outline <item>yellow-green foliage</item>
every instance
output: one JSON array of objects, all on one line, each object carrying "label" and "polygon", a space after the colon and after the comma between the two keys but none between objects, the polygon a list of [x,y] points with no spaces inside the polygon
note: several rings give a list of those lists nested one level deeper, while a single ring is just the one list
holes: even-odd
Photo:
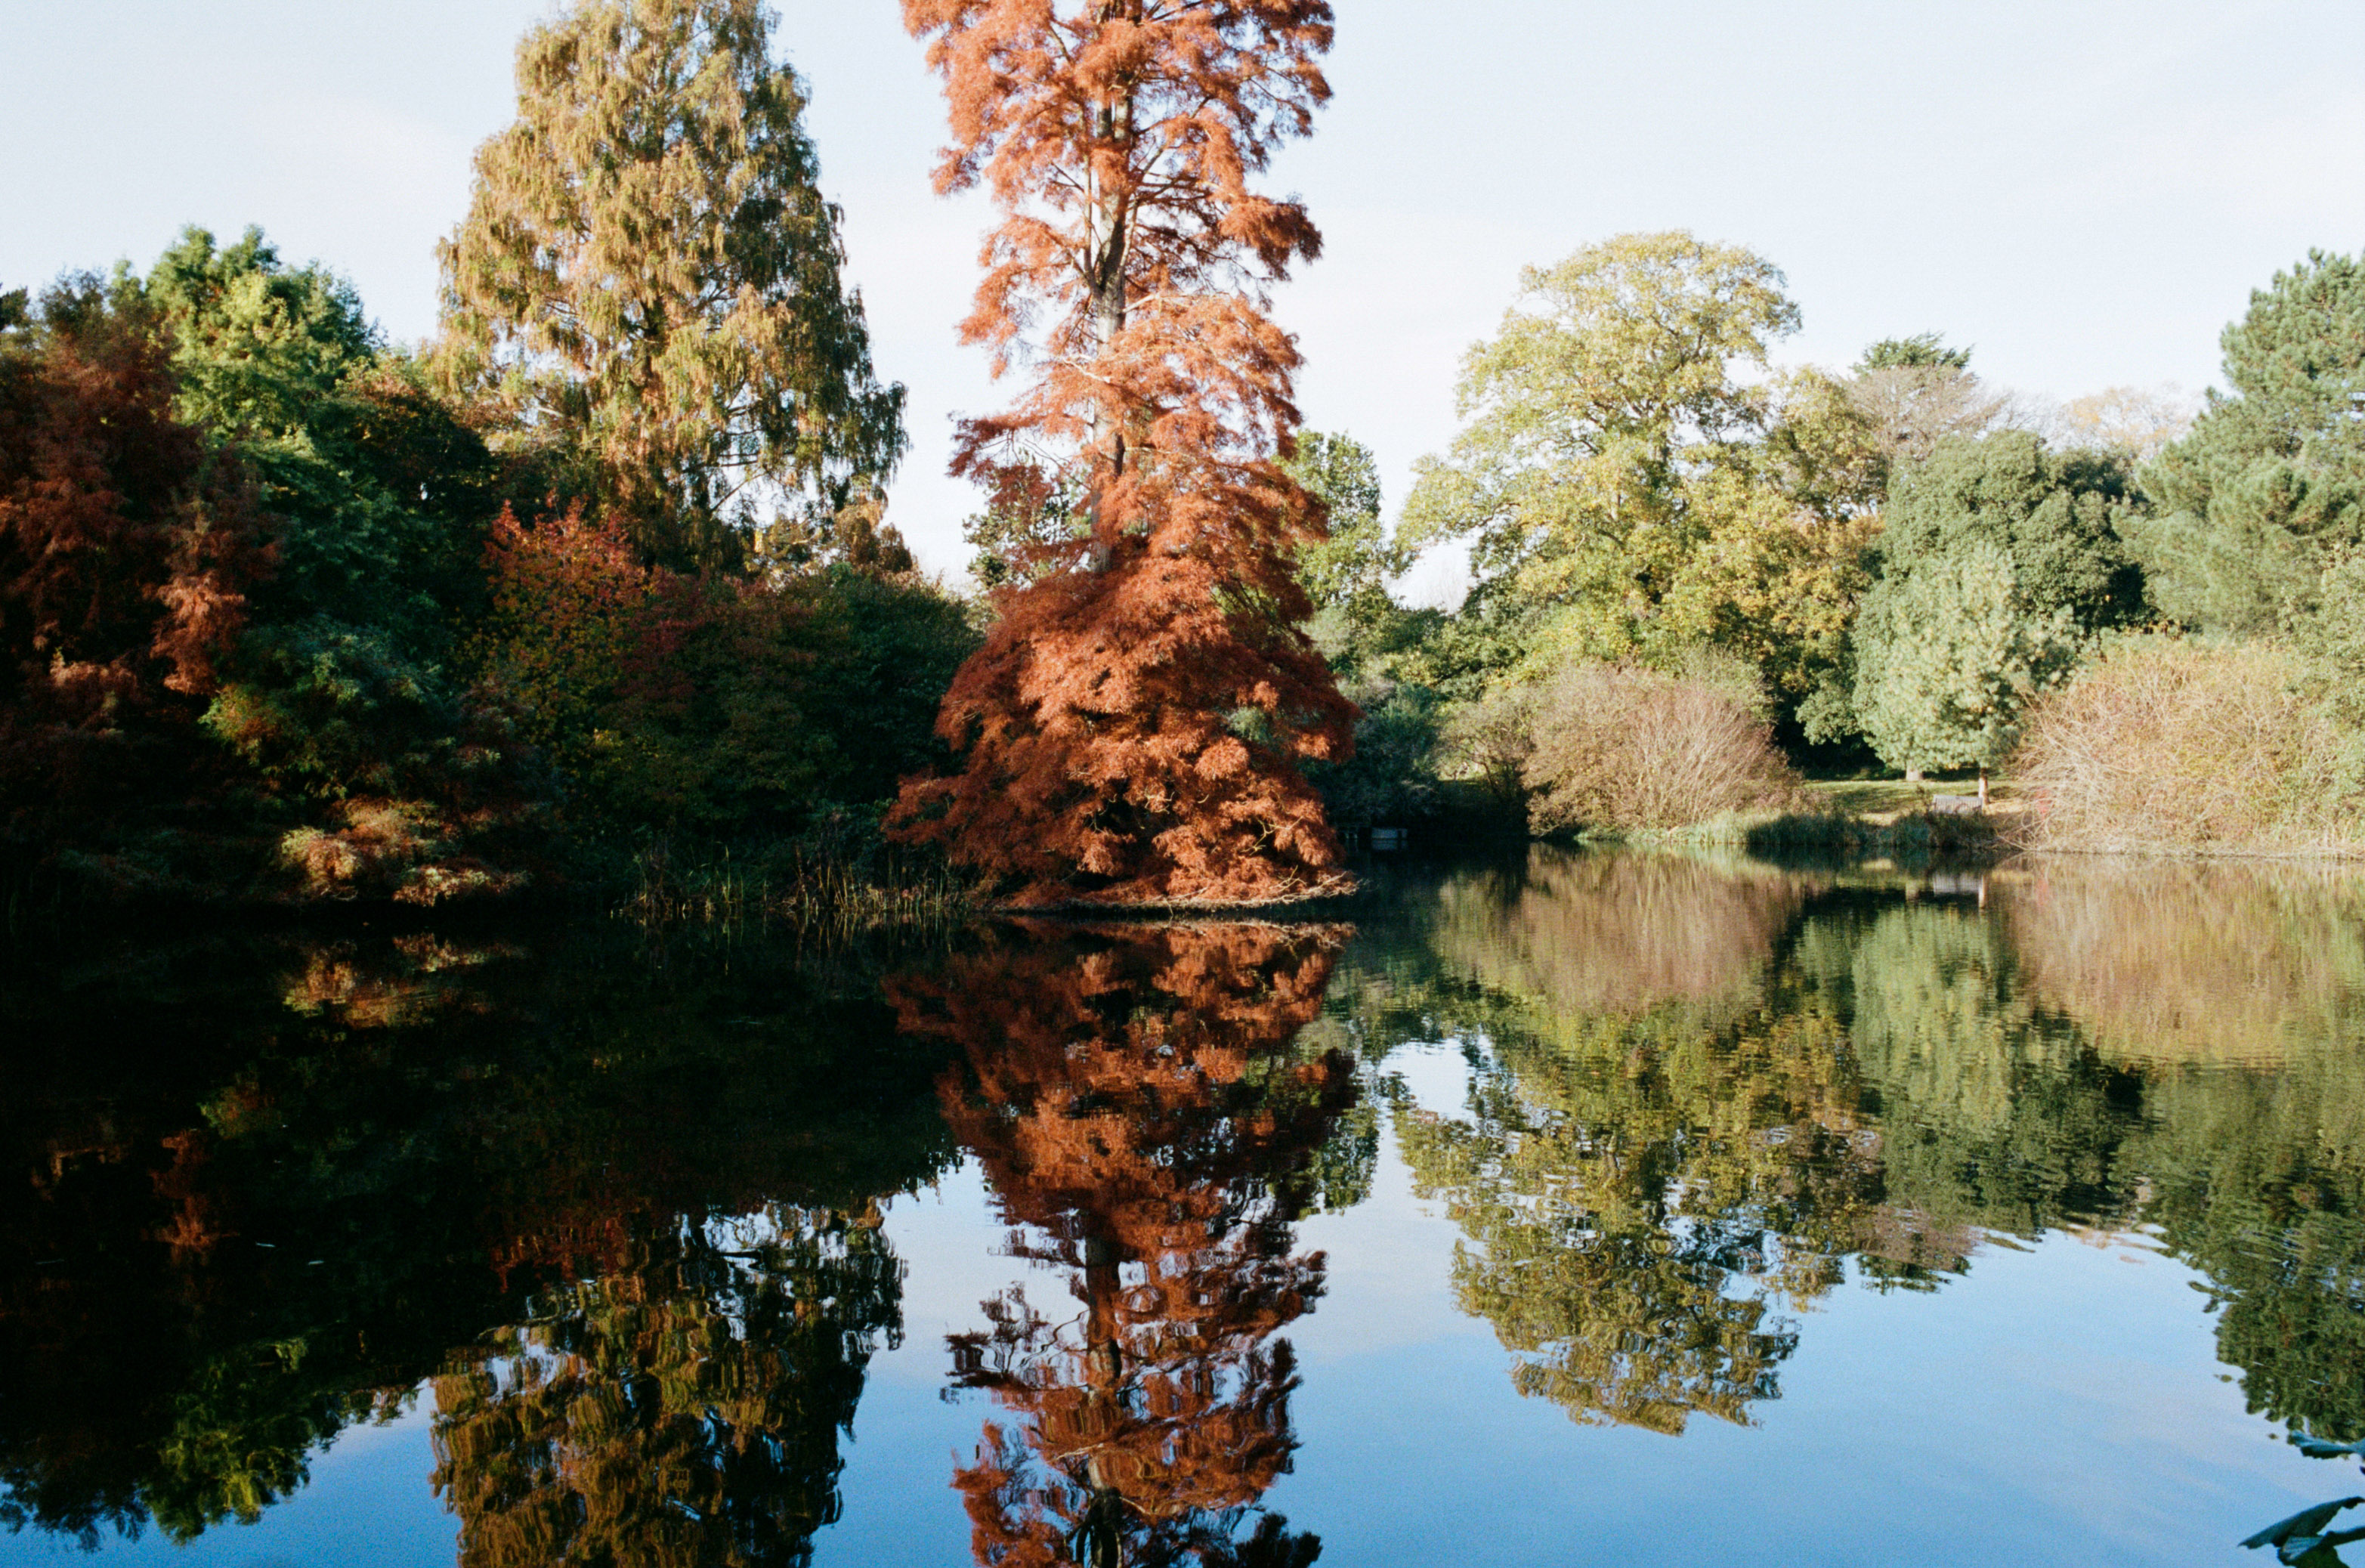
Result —
[{"label": "yellow-green foliage", "polygon": [[2120,643],[2032,711],[2013,770],[2034,803],[2031,846],[2045,849],[2185,853],[2365,852],[2364,802],[2340,786],[2343,757],[2355,743],[2311,688],[2308,669],[2294,656],[2269,644],[2229,644],[2146,636]]}]

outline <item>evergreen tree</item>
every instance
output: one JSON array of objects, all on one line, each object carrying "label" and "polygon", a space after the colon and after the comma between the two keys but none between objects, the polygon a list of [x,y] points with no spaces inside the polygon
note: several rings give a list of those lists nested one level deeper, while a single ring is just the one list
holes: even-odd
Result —
[{"label": "evergreen tree", "polygon": [[2023,590],[2006,552],[1990,541],[1974,539],[1867,598],[1857,624],[1855,704],[1864,733],[1882,759],[1917,778],[1924,769],[1994,764],[2007,753],[2018,736],[2017,720],[2031,697],[2061,678],[2076,657],[2079,641],[2066,609],[2038,610]]},{"label": "evergreen tree", "polygon": [[518,52],[519,120],[479,150],[470,215],[441,248],[445,301],[444,367],[463,384],[499,394],[535,430],[555,431],[593,474],[601,495],[633,517],[644,549],[677,564],[734,561],[768,507],[798,512],[807,532],[828,533],[831,521],[888,474],[904,448],[902,387],[875,381],[859,297],[842,286],[838,209],[819,195],[817,157],[801,122],[805,93],[792,71],[769,58],[771,17],[757,0],[586,0],[527,33]]},{"label": "evergreen tree", "polygon": [[2134,532],[2161,610],[2196,628],[2241,635],[2270,633],[2288,612],[2307,610],[2329,553],[2365,541],[2365,259],[2319,252],[2253,295],[2246,317],[2228,326],[2221,341],[2227,393],[2211,389],[2192,431],[2143,471],[2144,485],[2158,500],[2158,518]]},{"label": "evergreen tree", "polygon": [[2137,620],[2145,610],[2143,577],[2120,536],[2135,501],[2122,461],[2092,452],[2052,453],[2031,432],[2005,430],[1979,439],[1947,438],[1925,460],[1899,473],[1879,542],[1879,576],[1862,600],[1851,639],[1855,665],[1851,715],[1818,714],[1825,734],[1860,727],[1885,760],[1916,777],[1922,768],[1993,762],[2008,747],[2026,698],[2064,673],[2082,637]]}]

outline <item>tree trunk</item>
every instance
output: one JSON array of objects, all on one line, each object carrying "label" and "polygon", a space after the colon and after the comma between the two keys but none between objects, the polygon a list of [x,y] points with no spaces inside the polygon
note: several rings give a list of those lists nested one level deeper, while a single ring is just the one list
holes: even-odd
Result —
[{"label": "tree trunk", "polygon": [[1908,767],[1904,773],[1904,781],[1908,783],[1920,783],[1924,781],[1923,770],[1919,767]]}]

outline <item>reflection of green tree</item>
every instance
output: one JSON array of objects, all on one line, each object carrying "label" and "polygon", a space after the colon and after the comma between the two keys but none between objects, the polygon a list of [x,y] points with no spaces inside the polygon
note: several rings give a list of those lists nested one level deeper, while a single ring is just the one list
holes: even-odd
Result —
[{"label": "reflection of green tree", "polygon": [[[1416,1175],[1465,1228],[1455,1286],[1519,1356],[1518,1383],[1577,1413],[1675,1429],[1696,1409],[1740,1420],[1774,1383],[1795,1336],[1777,1310],[1828,1289],[1849,1260],[1867,1283],[1928,1285],[1966,1263],[1984,1233],[2148,1225],[2205,1277],[2224,1358],[2240,1369],[2254,1410],[2327,1436],[2365,1437],[2365,995],[2348,981],[2357,884],[2328,878],[2140,868],[2115,878],[2087,867],[1997,885],[1990,907],[1859,889],[1765,897],[1750,879],[1715,895],[1645,870],[1451,880],[1431,920],[1402,928],[1429,953],[1351,954],[1327,1026],[1373,1061],[1404,1038],[1462,1039],[1478,1073],[1465,1114],[1398,1122]],[[1632,900],[1636,931],[1586,903],[1625,878],[1651,880]],[[1678,936],[1687,918],[1728,928]]]},{"label": "reflection of green tree", "polygon": [[837,1517],[838,1430],[850,1428],[869,1356],[880,1341],[900,1338],[900,1268],[877,1228],[824,1211],[773,1209],[751,1237],[732,1238],[714,1226],[660,1238],[642,1248],[630,1271],[539,1294],[532,1318],[493,1338],[487,1360],[436,1379],[436,1484],[462,1518],[461,1562],[480,1567],[560,1562],[720,1565],[809,1562],[813,1532]]},{"label": "reflection of green tree", "polygon": [[1608,1419],[1676,1433],[1695,1411],[1746,1422],[1751,1403],[1776,1395],[1776,1370],[1797,1341],[1775,1298],[1810,1299],[1830,1288],[1877,1193],[1877,1172],[1858,1153],[1857,1121],[1839,1070],[1836,1020],[1804,997],[1798,1003],[1704,1026],[1694,1009],[1670,1005],[1633,1017],[1548,1015],[1526,1031],[1496,1033],[1463,1119],[1415,1115],[1399,1124],[1404,1152],[1423,1193],[1442,1197],[1471,1242],[1457,1249],[1453,1282],[1463,1307],[1488,1319],[1519,1360],[1513,1377],[1523,1392],[1555,1399],[1580,1420]]},{"label": "reflection of green tree", "polygon": [[1877,1095],[1888,1199],[1952,1226],[1978,1226],[2028,1235],[2064,1222],[2111,1223],[2125,1216],[2130,1195],[2117,1170],[2118,1146],[2138,1118],[2140,1081],[2102,1061],[2079,1028],[2044,1006],[2025,981],[1999,917],[1957,903],[1899,902],[1868,916],[1835,912],[1810,922],[1795,945],[1796,962],[1847,1003],[1849,1045],[1861,1082]]},{"label": "reflection of green tree", "polygon": [[2338,1441],[2365,1439],[2365,1020],[2351,1016],[2338,1031],[2292,1043],[2280,1070],[2156,1069],[2146,1095],[2153,1123],[2132,1152],[2156,1188],[2143,1213],[2169,1248],[2204,1273],[2222,1359],[2241,1370],[2248,1406],[2258,1414]]},{"label": "reflection of green tree", "polygon": [[0,975],[0,1008],[28,1025],[0,1049],[17,1093],[0,1097],[0,1157],[23,1174],[0,1186],[0,1521],[73,1533],[155,1525],[182,1540],[226,1518],[251,1518],[303,1482],[309,1456],[346,1425],[387,1411],[492,1325],[517,1322],[544,1281],[628,1276],[645,1260],[646,1239],[787,1204],[850,1211],[934,1174],[950,1150],[931,1089],[942,1053],[901,1041],[858,970],[833,977],[764,948],[651,957],[592,933],[532,955],[434,942],[203,946],[143,952],[133,961]]}]

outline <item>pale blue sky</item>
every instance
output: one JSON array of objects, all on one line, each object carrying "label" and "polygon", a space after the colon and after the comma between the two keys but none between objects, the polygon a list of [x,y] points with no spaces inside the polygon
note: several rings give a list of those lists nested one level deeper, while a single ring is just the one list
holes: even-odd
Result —
[{"label": "pale blue sky", "polygon": [[[2216,335],[2254,288],[2313,247],[2365,250],[2365,0],[2031,0],[1581,3],[1577,0],[1339,0],[1333,102],[1311,140],[1283,154],[1273,183],[1305,196],[1328,236],[1328,254],[1279,300],[1309,358],[1300,399],[1313,425],[1351,431],[1379,451],[1394,508],[1413,459],[1450,440],[1455,358],[1499,320],[1519,269],[1621,230],[1676,227],[1754,248],[1785,268],[1807,323],[1782,359],[1844,364],[1871,339],[1933,329],[1977,348],[1976,366],[2001,386],[2064,398],[2114,384],[2203,386],[2216,374]],[[12,286],[127,256],[144,265],[188,221],[228,234],[260,222],[294,259],[319,258],[348,274],[390,334],[420,337],[434,322],[433,242],[464,211],[471,150],[510,117],[513,39],[548,0],[0,0],[0,284]],[[911,386],[913,451],[896,489],[894,514],[931,566],[957,566],[969,493],[941,477],[949,414],[993,406],[980,356],[955,345],[985,209],[932,196],[926,173],[942,129],[939,101],[891,0],[779,0],[781,48],[812,84],[811,123],[869,311],[880,369]]]}]

